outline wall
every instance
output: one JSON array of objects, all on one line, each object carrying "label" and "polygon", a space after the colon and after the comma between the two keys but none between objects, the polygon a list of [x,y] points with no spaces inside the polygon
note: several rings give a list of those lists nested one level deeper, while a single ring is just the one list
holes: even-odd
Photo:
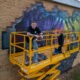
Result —
[{"label": "wall", "polygon": [[[39,1],[37,0],[28,0],[30,1],[24,0],[23,1],[17,0],[13,0],[15,1],[9,0],[0,0],[0,43],[2,43],[1,40],[2,31],[4,31],[8,28],[5,27],[8,27],[12,25],[15,21],[16,18],[21,18],[19,17],[23,16],[24,13],[23,12],[27,10],[28,7],[31,7],[31,4],[35,4],[35,1]],[[69,15],[71,16],[74,9],[75,8],[63,5],[56,3],[46,2],[48,1],[44,2],[46,1],[42,1],[44,6],[46,10],[51,11],[52,9],[53,8],[57,5],[60,10],[66,10]],[[1,48],[2,44],[1,46],[0,44],[0,50]],[[80,9],[75,9],[78,10]]]},{"label": "wall", "polygon": [[8,50],[3,50],[1,49],[2,45],[2,41],[1,40],[2,40],[2,36],[1,35],[2,35],[2,31],[6,31],[7,27],[12,25],[12,23],[14,23],[16,18],[18,18],[22,16],[24,11],[27,9],[25,8],[32,6],[30,5],[36,3],[34,1],[36,0],[0,0],[0,76],[0,80],[21,80],[18,78],[20,78],[17,73],[17,69],[13,68],[15,67],[11,65],[9,61],[9,59]]},{"label": "wall", "polygon": [[[9,28],[12,24],[13,23],[15,22],[15,19],[20,17],[23,16],[23,12],[27,10],[27,7],[31,7],[32,4],[36,4],[35,3],[36,0],[0,0],[0,80],[19,80],[18,77],[18,75],[16,71],[18,70],[13,67],[15,66],[13,66],[9,63],[8,50],[2,50],[1,47],[2,42],[1,39],[2,39],[1,36],[2,31],[6,31],[8,26]],[[63,5],[61,5],[57,3],[51,3],[43,1],[42,1],[44,6],[46,10],[51,11],[53,7],[57,5],[60,10],[66,10],[70,16],[71,16],[74,9],[74,8]],[[77,10],[79,10],[78,8]]]},{"label": "wall", "polygon": [[54,1],[57,2],[69,5],[75,7],[80,8],[80,0],[52,0],[54,3]]},{"label": "wall", "polygon": [[[29,27],[32,21],[36,21],[38,26],[41,30],[42,31],[49,30],[53,30],[60,29],[58,30],[63,29],[69,31],[74,31],[78,32],[79,31],[80,33],[80,27],[79,29],[80,21],[80,12],[76,10],[77,11],[73,11],[72,15],[69,15],[67,12],[67,10],[60,9],[60,7],[58,6],[54,6],[53,9],[49,10],[48,12],[47,8],[46,10],[44,4],[42,3],[37,3],[30,8],[28,8],[23,16],[24,16],[20,22],[15,24],[15,26],[14,26],[17,32],[18,31],[26,31],[28,27]],[[59,68],[62,72],[65,72],[65,70],[70,69],[68,68],[72,67],[74,60],[76,57],[78,52],[74,53],[76,54],[71,55],[71,57],[67,59],[63,60]],[[17,21],[18,21],[17,19],[16,23]],[[75,39],[75,36],[74,37]],[[75,48],[75,45],[74,46]]]},{"label": "wall", "polygon": [[50,9],[49,11],[45,8],[44,4],[40,3],[37,3],[34,5],[25,12],[23,16],[24,16],[22,19],[22,21],[16,24],[15,27],[17,31],[22,31],[26,30],[29,25],[30,25],[32,21],[36,21],[38,25],[39,28],[43,31],[47,30],[51,30],[63,28],[66,30],[75,31],[80,31],[79,24],[80,26],[80,11],[78,11],[76,10],[72,12],[72,15],[69,15],[67,11],[67,10],[60,9],[60,7],[59,6],[55,6],[54,4],[54,6],[51,11]]}]

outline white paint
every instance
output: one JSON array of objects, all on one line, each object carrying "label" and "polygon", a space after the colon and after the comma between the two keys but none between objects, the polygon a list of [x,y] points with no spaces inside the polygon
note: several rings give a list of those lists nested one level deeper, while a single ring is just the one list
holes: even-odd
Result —
[{"label": "white paint", "polygon": [[80,8],[80,1],[79,3],[80,0],[52,0],[53,2],[57,2],[62,3],[68,5],[75,7]]}]

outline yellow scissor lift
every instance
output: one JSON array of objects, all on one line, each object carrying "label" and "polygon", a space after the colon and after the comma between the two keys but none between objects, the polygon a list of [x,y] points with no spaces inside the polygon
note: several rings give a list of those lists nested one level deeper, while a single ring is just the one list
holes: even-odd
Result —
[{"label": "yellow scissor lift", "polygon": [[[56,68],[59,66],[60,66],[61,61],[65,59],[70,57],[71,55],[72,54],[78,51],[79,51],[80,35],[79,37],[80,33],[78,32],[66,32],[64,33],[65,39],[63,48],[62,52],[63,50],[63,53],[57,54],[55,54],[53,53],[55,48],[56,48],[60,45],[57,44],[57,36],[60,34],[55,34],[51,32],[53,31],[48,32],[50,31],[46,31],[44,35],[42,36],[44,36],[43,40],[45,41],[45,45],[41,47],[38,48],[38,50],[34,50],[32,47],[32,41],[33,37],[30,36],[30,37],[23,33],[19,32],[12,32],[10,35],[10,60],[12,64],[16,65],[21,69],[17,71],[19,72],[19,73],[22,77],[22,79],[20,80],[28,80],[26,79],[35,80],[56,80],[59,75],[60,75],[61,71]],[[32,62],[32,58],[34,54],[34,52],[38,52],[39,54],[43,54],[42,53],[46,55],[47,56],[46,60],[43,60],[41,61],[37,64]],[[29,50],[26,49],[26,37],[29,37]],[[24,54],[27,54],[29,58],[29,63],[27,66],[25,63],[25,59],[26,55]],[[76,43],[78,44],[78,46],[72,49],[70,49],[70,46],[73,42],[73,44]],[[77,36],[77,38],[73,40],[74,39],[70,36],[75,35]],[[21,49],[20,53],[18,50],[16,53],[16,48]],[[20,40],[16,41],[18,40],[16,39],[22,39]],[[38,42],[40,41],[42,40],[38,40]],[[23,45],[20,45],[21,44]]]}]

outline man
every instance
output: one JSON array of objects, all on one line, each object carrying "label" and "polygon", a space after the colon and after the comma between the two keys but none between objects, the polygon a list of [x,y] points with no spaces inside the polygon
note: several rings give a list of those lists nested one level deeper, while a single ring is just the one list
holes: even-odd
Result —
[{"label": "man", "polygon": [[[27,35],[30,36],[34,36],[34,38],[32,40],[32,45],[33,49],[38,50],[38,45],[36,39],[41,38],[43,38],[41,31],[37,26],[37,23],[36,22],[32,22],[31,24],[32,25],[28,27],[27,31]],[[33,62],[34,61],[36,63],[38,63],[38,52],[34,52]],[[29,38],[27,38],[27,48],[29,48]]]},{"label": "man", "polygon": [[58,49],[59,53],[62,53],[62,49],[64,42],[64,37],[63,32],[64,31],[60,30],[60,33],[58,37],[58,43],[59,45]]}]

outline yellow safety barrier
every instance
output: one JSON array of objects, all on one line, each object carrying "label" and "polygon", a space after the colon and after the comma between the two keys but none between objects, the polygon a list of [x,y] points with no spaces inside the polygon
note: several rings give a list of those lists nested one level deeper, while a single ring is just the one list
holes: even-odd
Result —
[{"label": "yellow safety barrier", "polygon": [[[72,53],[73,54],[75,52],[79,51],[80,47],[80,33],[78,32],[68,32],[64,33],[65,38],[64,45],[62,51],[64,53],[56,54],[55,56],[54,52],[55,48],[58,48],[57,38],[59,34],[54,34],[53,31],[45,31],[43,35],[44,36],[43,40],[45,41],[45,45],[43,46],[38,48],[38,50],[36,50],[32,49],[32,41],[33,37],[29,36],[28,37],[25,33],[17,32],[12,32],[10,35],[10,59],[11,63],[16,65],[20,67],[20,71],[18,71],[19,73],[23,78],[20,80],[24,80],[32,78],[37,78],[34,80],[56,80],[56,79],[60,74],[60,70],[59,70],[56,68],[60,65],[60,61],[64,60],[65,59],[70,57]],[[34,63],[32,59],[34,55],[34,52],[38,52],[40,54],[44,53],[47,57],[46,59],[39,62],[38,64]],[[30,38],[29,39],[29,50],[26,49],[26,37]],[[29,64],[27,66],[25,63],[26,54],[28,55],[29,61],[28,60]],[[72,49],[70,49],[70,45],[76,43],[78,44],[77,47],[76,47]],[[70,37],[75,35],[76,37],[76,39],[72,39],[74,38]],[[18,51],[16,51],[18,47],[19,50],[20,48],[20,52]],[[38,40],[39,43],[42,40]],[[20,38],[18,41],[19,36]]]}]

